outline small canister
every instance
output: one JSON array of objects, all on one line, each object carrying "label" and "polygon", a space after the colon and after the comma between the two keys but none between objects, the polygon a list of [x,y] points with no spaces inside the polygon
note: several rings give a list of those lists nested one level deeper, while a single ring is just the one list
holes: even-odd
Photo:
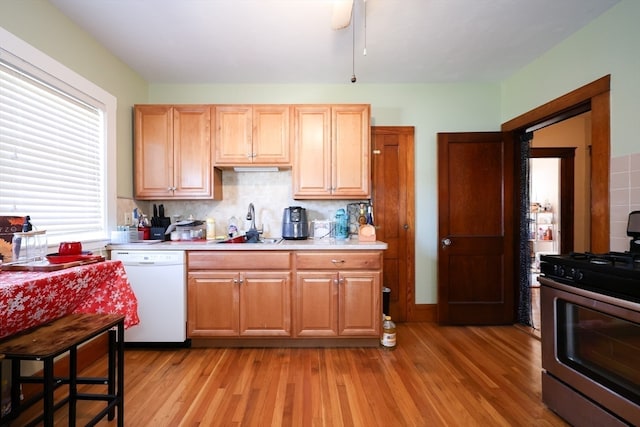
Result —
[{"label": "small canister", "polygon": [[215,227],[215,219],[213,218],[207,218],[206,221],[206,239],[209,240],[213,240],[216,238]]}]

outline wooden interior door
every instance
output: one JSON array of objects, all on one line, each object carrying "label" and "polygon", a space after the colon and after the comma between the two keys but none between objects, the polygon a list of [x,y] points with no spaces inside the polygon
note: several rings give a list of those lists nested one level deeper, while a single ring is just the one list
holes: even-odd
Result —
[{"label": "wooden interior door", "polygon": [[418,320],[415,308],[415,232],[414,189],[415,185],[414,168],[414,127],[397,127],[375,126],[371,128],[372,148],[372,179],[373,183],[372,202],[374,208],[376,239],[388,243],[388,249],[383,252],[383,286],[390,288],[390,315],[396,321],[407,321]]},{"label": "wooden interior door", "polygon": [[489,132],[475,133],[438,133],[438,189],[439,239],[438,262],[438,323],[443,324],[511,324],[515,321],[514,258],[517,254],[515,234],[518,218],[515,211],[514,170],[514,156],[515,144],[510,139],[511,133]]}]

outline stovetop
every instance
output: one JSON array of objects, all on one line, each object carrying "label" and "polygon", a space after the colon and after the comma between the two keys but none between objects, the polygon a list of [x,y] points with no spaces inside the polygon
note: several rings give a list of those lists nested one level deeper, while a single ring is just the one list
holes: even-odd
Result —
[{"label": "stovetop", "polygon": [[604,254],[582,253],[572,253],[565,255],[542,255],[540,265],[542,275],[549,278],[565,284],[623,299],[640,303],[640,252],[610,252]]}]

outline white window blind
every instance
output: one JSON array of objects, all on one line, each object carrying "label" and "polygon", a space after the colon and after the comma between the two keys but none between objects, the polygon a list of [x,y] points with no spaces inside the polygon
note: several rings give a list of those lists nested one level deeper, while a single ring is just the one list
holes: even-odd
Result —
[{"label": "white window blind", "polygon": [[82,240],[105,237],[105,205],[104,112],[99,108],[92,106],[65,90],[32,76],[10,64],[0,61],[0,215],[22,216],[29,215],[35,227],[46,230],[49,242],[53,243],[65,240]]}]

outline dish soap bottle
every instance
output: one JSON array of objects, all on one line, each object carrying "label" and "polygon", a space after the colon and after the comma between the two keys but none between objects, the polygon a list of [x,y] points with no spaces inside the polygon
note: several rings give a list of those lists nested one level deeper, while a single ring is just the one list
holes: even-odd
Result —
[{"label": "dish soap bottle", "polygon": [[391,349],[395,348],[396,344],[396,324],[392,321],[390,316],[385,316],[383,323],[383,332],[381,340],[381,345],[387,349]]}]

